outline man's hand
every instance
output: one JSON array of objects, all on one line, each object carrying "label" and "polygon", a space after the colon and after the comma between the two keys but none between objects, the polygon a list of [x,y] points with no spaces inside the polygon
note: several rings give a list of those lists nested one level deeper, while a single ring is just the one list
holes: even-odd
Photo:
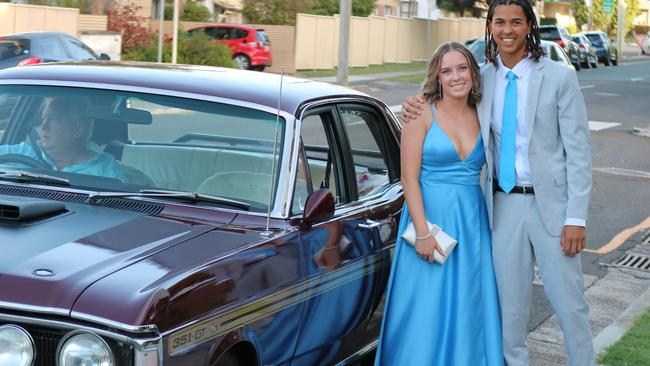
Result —
[{"label": "man's hand", "polygon": [[424,109],[425,105],[425,101],[422,96],[415,97],[411,96],[406,98],[402,104],[401,117],[403,122],[407,123],[411,120],[417,119],[422,113]]},{"label": "man's hand", "polygon": [[572,257],[581,252],[585,248],[586,244],[586,235],[585,228],[581,226],[566,225],[564,226],[560,240],[565,256],[569,256]]}]

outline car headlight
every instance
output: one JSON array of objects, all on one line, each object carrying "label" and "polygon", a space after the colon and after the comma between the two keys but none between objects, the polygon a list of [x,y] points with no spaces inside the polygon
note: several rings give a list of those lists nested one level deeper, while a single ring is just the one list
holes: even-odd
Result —
[{"label": "car headlight", "polygon": [[0,365],[7,365],[30,366],[33,364],[35,357],[34,343],[29,333],[22,328],[14,325],[2,325],[0,328]]},{"label": "car headlight", "polygon": [[94,366],[114,366],[115,364],[113,355],[111,350],[107,343],[100,337],[90,332],[72,332],[63,339],[58,351],[58,366],[71,366],[75,365]]}]

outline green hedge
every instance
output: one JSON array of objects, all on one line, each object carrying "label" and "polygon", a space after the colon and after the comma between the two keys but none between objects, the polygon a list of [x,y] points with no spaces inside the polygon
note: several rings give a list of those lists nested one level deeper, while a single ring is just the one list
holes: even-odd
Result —
[{"label": "green hedge", "polygon": [[[203,65],[229,67],[235,67],[230,48],[215,41],[202,32],[196,32],[192,33],[184,32],[179,32],[178,50],[177,59],[178,63],[185,64]],[[158,49],[158,40],[157,36],[153,38],[151,43],[145,46],[137,46],[132,48],[122,56],[124,60],[139,61],[157,61]],[[167,63],[171,62],[171,52],[172,46],[171,42],[165,42],[163,49],[163,62]]]}]

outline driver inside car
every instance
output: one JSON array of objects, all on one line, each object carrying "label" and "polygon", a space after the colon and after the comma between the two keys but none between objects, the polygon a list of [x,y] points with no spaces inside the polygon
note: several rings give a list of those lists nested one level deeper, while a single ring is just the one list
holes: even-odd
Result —
[{"label": "driver inside car", "polygon": [[6,145],[0,146],[0,154],[20,154],[37,161],[49,167],[53,170],[58,171],[98,176],[113,178],[125,181],[125,175],[122,167],[113,156],[102,152],[97,152],[90,148],[91,144],[90,139],[93,128],[93,121],[86,117],[85,112],[88,105],[84,99],[70,97],[45,98],[45,103],[40,124],[35,127],[39,139],[34,145],[24,142],[14,145]]}]

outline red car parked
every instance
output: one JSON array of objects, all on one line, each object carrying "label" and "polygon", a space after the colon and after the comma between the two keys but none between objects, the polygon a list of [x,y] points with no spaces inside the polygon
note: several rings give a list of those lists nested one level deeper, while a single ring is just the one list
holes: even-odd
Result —
[{"label": "red car parked", "polygon": [[264,30],[248,26],[236,24],[215,24],[194,28],[189,32],[203,31],[210,36],[229,47],[232,51],[234,60],[241,69],[255,70],[262,71],[268,66],[272,65],[270,42],[269,38]]}]

